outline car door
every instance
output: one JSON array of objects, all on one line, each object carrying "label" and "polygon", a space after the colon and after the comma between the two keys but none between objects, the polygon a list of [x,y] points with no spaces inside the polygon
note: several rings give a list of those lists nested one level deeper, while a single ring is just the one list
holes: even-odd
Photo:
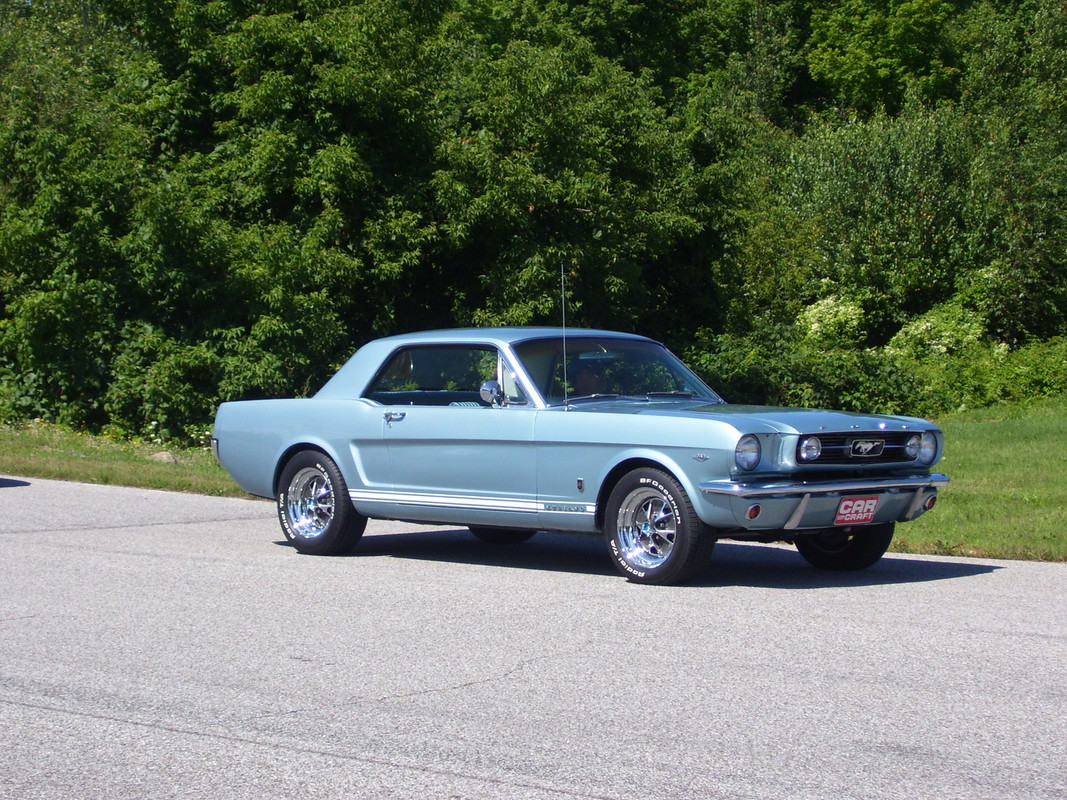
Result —
[{"label": "car door", "polygon": [[535,410],[521,395],[509,391],[502,406],[491,406],[480,398],[479,390],[484,380],[498,379],[509,369],[495,348],[481,345],[440,345],[409,348],[393,356],[398,376],[389,390],[378,391],[374,397],[383,403],[384,441],[387,450],[393,503],[403,509],[396,516],[417,520],[514,527],[536,526],[537,516],[533,437]]}]

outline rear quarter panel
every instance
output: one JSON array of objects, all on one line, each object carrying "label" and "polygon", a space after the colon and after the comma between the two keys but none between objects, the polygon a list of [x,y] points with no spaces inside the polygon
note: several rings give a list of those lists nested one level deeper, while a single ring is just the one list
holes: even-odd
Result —
[{"label": "rear quarter panel", "polygon": [[382,419],[380,407],[363,400],[325,399],[311,398],[224,402],[217,411],[213,435],[218,442],[219,461],[241,488],[253,495],[273,498],[276,493],[276,480],[284,459],[292,452],[302,449],[320,449],[336,462],[350,488],[383,485],[388,479],[388,464],[382,445]]}]

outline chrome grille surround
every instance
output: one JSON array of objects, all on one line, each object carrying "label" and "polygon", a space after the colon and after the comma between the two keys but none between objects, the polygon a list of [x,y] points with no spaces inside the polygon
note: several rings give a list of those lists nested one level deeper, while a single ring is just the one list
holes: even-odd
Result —
[{"label": "chrome grille surround", "polygon": [[[859,466],[864,464],[911,463],[915,461],[906,455],[905,448],[907,441],[918,433],[914,431],[858,431],[846,433],[831,433],[823,432],[803,434],[798,437],[795,458],[797,464],[830,464]],[[822,444],[822,452],[816,460],[801,459],[800,446],[803,441],[812,436],[817,437]]]}]

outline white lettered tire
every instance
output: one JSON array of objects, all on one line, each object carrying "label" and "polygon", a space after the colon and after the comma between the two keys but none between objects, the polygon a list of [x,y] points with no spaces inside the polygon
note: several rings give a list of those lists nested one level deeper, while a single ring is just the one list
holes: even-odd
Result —
[{"label": "white lettered tire", "polygon": [[620,572],[633,582],[649,584],[676,584],[690,579],[707,564],[715,542],[712,533],[697,516],[688,496],[678,481],[664,471],[651,468],[638,468],[625,475],[612,490],[606,506],[603,529],[613,563]]},{"label": "white lettered tire", "polygon": [[286,538],[300,553],[318,555],[334,555],[348,552],[359,542],[368,520],[356,511],[350,499],[347,486],[335,463],[322,452],[309,450],[298,453],[289,460],[282,472],[279,483],[277,506],[281,527]]}]

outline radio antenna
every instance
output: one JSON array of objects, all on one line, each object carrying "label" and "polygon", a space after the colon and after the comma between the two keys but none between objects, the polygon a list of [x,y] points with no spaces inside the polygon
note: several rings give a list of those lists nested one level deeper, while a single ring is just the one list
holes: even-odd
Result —
[{"label": "radio antenna", "polygon": [[569,398],[567,364],[567,333],[566,310],[566,296],[565,265],[561,263],[560,271],[561,281],[561,308],[562,332],[563,385],[564,395],[564,406],[569,408]]}]

